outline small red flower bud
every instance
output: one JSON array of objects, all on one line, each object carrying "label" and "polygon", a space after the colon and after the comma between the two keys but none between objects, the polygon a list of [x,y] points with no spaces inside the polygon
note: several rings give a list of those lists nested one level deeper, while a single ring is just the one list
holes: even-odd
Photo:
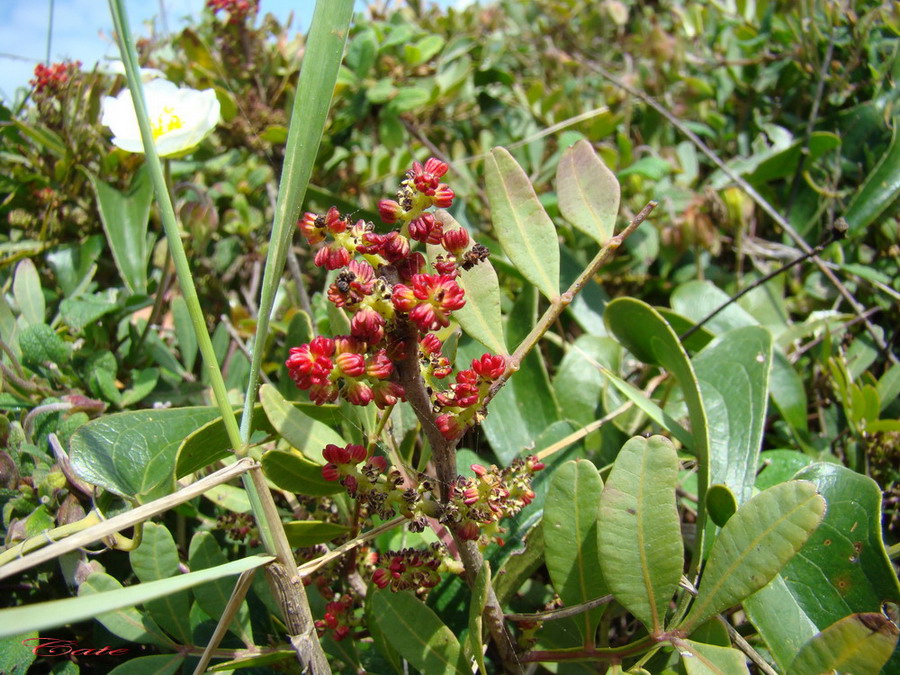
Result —
[{"label": "small red flower bud", "polygon": [[342,218],[337,208],[333,206],[331,206],[325,217],[325,227],[333,234],[338,234],[346,231],[348,224],[347,218]]},{"label": "small red flower bud", "polygon": [[357,464],[366,460],[367,454],[366,448],[364,446],[356,444],[351,444],[346,447],[349,454],[351,463]]},{"label": "small red flower bud", "polygon": [[385,350],[383,349],[370,356],[366,362],[366,374],[371,377],[381,380],[389,378],[393,371],[393,365]]},{"label": "small red flower bud", "polygon": [[378,408],[382,409],[395,404],[401,400],[405,400],[405,392],[402,386],[395,382],[388,380],[381,380],[372,385],[372,389],[375,403]]},{"label": "small red flower bud", "polygon": [[373,392],[371,388],[368,384],[361,382],[349,382],[345,384],[344,392],[344,396],[348,402],[354,405],[365,406],[372,402],[373,398]]},{"label": "small red flower bud", "polygon": [[452,440],[461,435],[461,429],[458,420],[455,415],[445,413],[437,417],[436,424],[443,437],[448,440]]},{"label": "small red flower bud", "polygon": [[446,174],[449,168],[448,164],[436,158],[432,157],[427,160],[423,168],[425,172],[429,173],[435,177],[439,178]]},{"label": "small red flower bud", "polygon": [[346,266],[350,261],[351,257],[349,252],[341,246],[335,245],[329,245],[319,250],[314,257],[314,264],[319,267],[324,267],[329,270],[335,270]]},{"label": "small red flower bud", "polygon": [[480,531],[476,523],[472,521],[467,521],[459,526],[456,531],[456,532],[460,539],[471,541],[479,539]]},{"label": "small red flower bud", "polygon": [[345,448],[332,444],[327,444],[322,453],[324,459],[330,463],[339,464],[345,464],[350,462],[350,452]]},{"label": "small red flower bud", "polygon": [[306,212],[303,217],[298,223],[298,228],[303,236],[307,239],[308,243],[312,245],[322,242],[325,238],[324,231],[324,218],[320,218],[316,213]]},{"label": "small red flower bud", "polygon": [[410,283],[415,275],[421,273],[425,268],[426,261],[423,255],[419,252],[412,252],[405,258],[395,264],[399,277],[403,282]]},{"label": "small red flower bud", "polygon": [[387,234],[382,247],[381,253],[388,262],[392,264],[401,261],[409,255],[410,251],[410,247],[408,239],[397,232],[392,232]]},{"label": "small red flower bud", "polygon": [[327,481],[334,482],[339,481],[340,475],[337,465],[330,463],[322,467],[322,475],[323,479]]},{"label": "small red flower bud", "polygon": [[387,570],[383,568],[377,568],[373,574],[372,580],[375,585],[382,589],[386,588],[390,582],[391,576]]},{"label": "small red flower bud", "polygon": [[388,467],[387,458],[381,455],[377,455],[369,458],[367,465],[373,470],[378,473],[382,473],[386,471]]},{"label": "small red flower bud", "polygon": [[417,241],[435,245],[440,244],[443,231],[443,225],[435,219],[434,215],[430,213],[426,213],[410,222],[409,227],[410,237]]},{"label": "small red flower bud", "polygon": [[472,369],[479,375],[488,380],[495,380],[502,376],[506,366],[505,359],[502,355],[495,355],[485,354],[479,359],[473,359],[472,364]]},{"label": "small red flower bud", "polygon": [[340,353],[335,358],[335,364],[339,367],[343,374],[349,377],[359,377],[365,373],[366,366],[364,356],[354,353]]},{"label": "small red flower bud", "polygon": [[378,204],[378,211],[382,221],[388,224],[393,224],[400,218],[403,212],[402,208],[399,203],[393,200],[383,199]]},{"label": "small red flower bud", "polygon": [[472,464],[470,467],[473,472],[477,475],[481,477],[487,475],[487,469],[483,466],[479,464]]},{"label": "small red flower bud", "polygon": [[420,342],[421,348],[424,354],[429,356],[434,355],[439,355],[442,350],[442,343],[433,333],[429,333],[421,338]]},{"label": "small red flower bud", "polygon": [[451,207],[454,197],[454,193],[447,184],[440,184],[434,191],[433,198],[433,202],[436,207],[445,209]]},{"label": "small red flower bud", "polygon": [[313,385],[309,390],[309,395],[311,400],[318,405],[322,405],[334,402],[337,398],[339,393],[337,386],[329,381]]},{"label": "small red flower bud", "polygon": [[363,308],[354,315],[351,321],[351,335],[356,338],[369,344],[375,344],[381,341],[384,336],[385,318],[376,311],[370,308]]},{"label": "small red flower bud", "polygon": [[419,303],[411,287],[401,284],[396,284],[393,288],[391,301],[396,310],[404,312],[411,311]]},{"label": "small red flower bud", "polygon": [[470,243],[470,237],[466,229],[460,228],[443,232],[441,243],[446,250],[455,256],[462,254]]}]

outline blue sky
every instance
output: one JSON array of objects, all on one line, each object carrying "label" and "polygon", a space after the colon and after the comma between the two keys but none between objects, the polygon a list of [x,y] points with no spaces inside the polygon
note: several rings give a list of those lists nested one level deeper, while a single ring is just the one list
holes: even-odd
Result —
[{"label": "blue sky", "polygon": [[[17,87],[26,86],[32,77],[35,65],[45,59],[51,0],[0,0],[0,97],[8,100],[13,98]],[[112,24],[107,0],[54,0],[54,14],[51,47],[51,63],[65,59],[80,60],[87,69],[106,57],[118,58],[118,50],[112,40]],[[164,7],[169,29],[173,31],[183,26],[186,19],[198,15],[206,0],[126,0],[126,8],[135,36],[150,34],[145,23],[160,15],[160,8]],[[293,10],[294,18],[293,28],[304,32],[308,29],[316,0],[261,0],[262,11],[271,12],[284,21]],[[443,5],[456,4],[456,0],[436,0]],[[359,10],[367,3],[363,0],[355,0]],[[160,21],[155,24],[160,29]]]}]

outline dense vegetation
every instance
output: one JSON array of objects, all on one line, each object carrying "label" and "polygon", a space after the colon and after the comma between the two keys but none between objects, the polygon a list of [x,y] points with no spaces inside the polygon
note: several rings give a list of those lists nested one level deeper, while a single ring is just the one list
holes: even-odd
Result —
[{"label": "dense vegetation", "polygon": [[[306,39],[265,13],[265,0],[211,0],[201,22],[169,37],[137,40],[140,64],[181,87],[213,91],[222,119],[203,140],[159,160],[111,144],[107,101],[128,87],[125,76],[72,63],[37,68],[31,89],[0,112],[0,350],[0,498],[3,530],[0,671],[192,672],[209,644],[214,658],[267,672],[296,672],[298,657],[317,671],[428,672],[514,671],[538,663],[554,672],[897,672],[898,581],[892,561],[900,552],[900,269],[898,100],[900,9],[892,2],[766,1],[509,0],[442,11],[415,0],[340,22],[346,1],[324,2]],[[38,637],[130,650],[123,656],[33,649]],[[125,524],[64,549],[51,549],[119,515]],[[341,65],[313,40],[317,29],[344,48]],[[175,211],[153,194],[164,172]],[[202,318],[177,261],[183,248]],[[310,627],[307,599],[320,640],[297,637]],[[185,500],[189,484],[218,475]],[[126,521],[134,508],[153,504],[151,513]],[[296,233],[289,248],[278,224]]]}]

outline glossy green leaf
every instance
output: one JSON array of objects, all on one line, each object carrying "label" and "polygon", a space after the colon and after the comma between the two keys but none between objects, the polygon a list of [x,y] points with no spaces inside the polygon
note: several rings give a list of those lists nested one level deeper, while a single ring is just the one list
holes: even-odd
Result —
[{"label": "glossy green leaf", "polygon": [[[807,413],[807,399],[803,381],[781,351],[776,349],[773,355],[773,363],[770,378],[770,395],[784,418],[792,427],[804,433],[808,430]],[[728,300],[729,296],[708,281],[690,281],[676,288],[671,298],[672,307],[675,311],[694,322],[700,321]],[[715,334],[725,333],[735,328],[758,325],[758,321],[738,304],[733,303],[704,325],[704,329]]]},{"label": "glossy green leaf", "polygon": [[37,631],[30,631],[0,639],[0,672],[7,673],[11,675],[24,675],[28,672],[31,665],[37,658],[33,651],[38,642],[39,635]]},{"label": "glossy green leaf", "polygon": [[[600,499],[603,483],[595,466],[587,460],[568,461],[555,471],[544,504],[543,529],[546,566],[555,589],[565,605],[576,605],[599,597],[608,593],[608,585],[601,570],[601,557],[598,547],[598,533],[600,526]],[[584,635],[590,635],[597,612],[591,612],[578,617]]]},{"label": "glossy green leaf", "polygon": [[267,478],[280,488],[296,494],[311,496],[326,496],[342,492],[344,488],[337,482],[325,480],[322,476],[322,465],[308,459],[299,453],[272,450],[262,455],[262,468]]},{"label": "glossy green leaf", "polygon": [[207,672],[230,672],[243,669],[252,668],[256,668],[286,661],[291,661],[296,665],[297,654],[291,649],[280,650],[260,655],[236,659],[217,664],[209,668]]},{"label": "glossy green leaf", "polygon": [[367,598],[367,602],[372,604],[372,613],[386,639],[409,663],[412,667],[423,673],[436,674],[450,673],[467,674],[471,672],[465,659],[458,639],[433,611],[408,591],[394,593],[378,589]]},{"label": "glossy green leaf", "polygon": [[726,523],[712,547],[700,584],[698,596],[682,626],[688,631],[713,615],[737,604],[770,582],[803,545],[819,525],[825,512],[825,500],[816,493],[815,486],[807,481],[791,481],[771,488],[755,496],[740,508]]},{"label": "glossy green leaf", "polygon": [[147,293],[147,269],[149,254],[148,241],[147,237],[150,209],[153,199],[153,187],[148,170],[139,170],[135,175],[129,190],[123,194],[93,175],[88,174],[96,195],[102,224],[117,268],[124,282],[132,293]]},{"label": "glossy green leaf", "polygon": [[201,426],[218,417],[218,410],[210,407],[189,407],[185,408],[143,410],[111,414],[92,421],[80,427],[70,439],[71,464],[80,478],[86,481],[120,495],[146,502],[174,491],[174,470],[176,452],[183,439]]},{"label": "glossy green leaf", "polygon": [[109,675],[173,675],[179,672],[184,661],[184,657],[179,654],[162,654],[156,655],[140,656],[123,663],[109,671]]},{"label": "glossy green leaf", "polygon": [[762,452],[760,457],[761,463],[761,469],[756,477],[755,487],[760,490],[764,490],[775,485],[791,479],[802,468],[812,463],[812,458],[808,455],[795,450],[776,449]]},{"label": "glossy green leaf", "polygon": [[[326,445],[331,444],[342,446],[347,445],[339,434],[325,424],[318,421],[295,405],[285,400],[272,385],[263,385],[260,389],[260,401],[271,424],[275,431],[308,458],[317,461],[322,461],[322,451]],[[313,408],[312,403],[305,408]]]},{"label": "glossy green leaf", "polygon": [[232,485],[223,484],[212,487],[203,493],[203,497],[207,499],[216,505],[235,513],[249,513],[252,509],[246,490]]},{"label": "glossy green leaf", "polygon": [[16,267],[12,287],[14,297],[20,313],[28,325],[35,325],[44,323],[45,317],[45,302],[37,269],[31,259],[25,258]]},{"label": "glossy green leaf", "polygon": [[679,464],[674,446],[666,437],[654,436],[648,439],[639,436],[631,439],[621,448],[600,498],[600,522],[597,530],[600,568],[610,590],[619,602],[644,624],[652,634],[659,634],[664,627],[667,607],[678,586],[684,563],[684,554],[675,491],[678,480]]},{"label": "glossy green leaf", "polygon": [[525,534],[523,547],[510,553],[498,570],[493,582],[495,593],[501,606],[507,605],[509,601],[519,590],[522,586],[544,563],[544,548],[543,525],[541,520]]},{"label": "glossy green leaf", "polygon": [[[175,461],[175,474],[178,479],[205,468],[214,462],[225,458],[232,454],[229,440],[221,415],[197,428],[184,437],[178,448]],[[254,428],[267,433],[274,433],[260,404],[253,409],[254,421]]]},{"label": "glossy green leaf", "polygon": [[[105,607],[94,616],[108,631],[129,642],[170,646],[171,642],[157,624],[145,613],[132,606],[127,606],[105,611]],[[79,599],[105,595],[111,593],[121,593],[124,589],[118,580],[104,572],[93,572],[78,588]],[[67,616],[66,622],[71,621]]]},{"label": "glossy green leaf", "polygon": [[285,533],[292,548],[304,548],[330,542],[339,537],[347,534],[350,530],[349,526],[323,521],[306,520],[308,521],[294,521],[284,524]]},{"label": "glossy green leaf", "polygon": [[494,148],[485,160],[486,189],[490,203],[494,230],[507,256],[529,282],[535,285],[545,297],[552,300],[559,296],[559,247],[555,227],[543,208],[526,174],[508,151],[503,148]]},{"label": "glossy green leaf", "polygon": [[868,175],[865,181],[850,203],[844,215],[852,234],[858,234],[889,210],[897,201],[900,196],[900,118],[895,118],[891,143],[876,166]]},{"label": "glossy green leaf", "polygon": [[[192,572],[221,568],[227,564],[227,560],[211,532],[201,531],[194,535],[190,543],[188,558],[188,564]],[[209,616],[217,619],[223,615],[234,587],[234,580],[226,578],[218,579],[194,588],[194,597],[197,603]],[[243,600],[229,627],[247,646],[254,645],[247,601]]]},{"label": "glossy green leaf", "polygon": [[710,482],[726,485],[734,495],[739,506],[750,498],[755,480],[766,419],[769,376],[773,350],[771,333],[763,327],[752,326],[729,331],[721,336],[694,357],[693,364],[700,386],[709,429],[710,447]]},{"label": "glossy green leaf", "polygon": [[378,620],[374,609],[375,603],[369,601],[365,603],[364,614],[367,627],[377,650],[381,655],[390,667],[395,675],[406,675],[407,666],[402,657],[387,638],[385,632],[393,629],[390,625],[383,626]]},{"label": "glossy green leaf", "polygon": [[819,131],[812,133],[808,139],[796,141],[786,148],[766,158],[750,173],[746,177],[748,181],[754,184],[758,184],[793,176],[805,151],[806,156],[804,167],[808,170],[816,160],[830,151],[839,147],[841,142],[840,137],[831,132]]},{"label": "glossy green leaf", "polygon": [[887,663],[895,649],[898,639],[898,627],[882,613],[851,614],[834,623],[808,641],[800,650],[788,671],[797,675],[817,675],[835,670],[848,673],[877,673]]},{"label": "glossy green leaf", "polygon": [[472,595],[469,612],[468,633],[469,646],[482,675],[488,674],[484,659],[483,626],[483,612],[487,602],[488,594],[492,581],[490,564],[485,561],[479,570],[472,588]]},{"label": "glossy green leaf", "polygon": [[[477,340],[495,354],[507,354],[500,304],[500,288],[496,272],[488,259],[477,264],[468,270],[460,270],[458,282],[465,292],[465,305],[454,313],[454,318],[469,336]],[[435,215],[437,221],[441,222],[445,231],[462,228],[447,211],[438,210]],[[438,255],[445,253],[441,247],[428,245],[429,260],[433,262]]]},{"label": "glossy green leaf", "polygon": [[559,207],[562,214],[570,223],[603,246],[613,235],[619,208],[620,196],[620,186],[615,176],[598,156],[589,142],[583,138],[564,151],[557,168],[557,188]]},{"label": "glossy green leaf", "polygon": [[[63,599],[0,610],[0,637],[15,635],[32,630],[44,630],[91,619],[101,614],[135,606],[157,598],[215,580],[236,575],[266,564],[275,559],[271,556],[251,556],[224,565],[156,581],[123,588],[111,577],[103,576],[115,583],[103,582],[103,588],[96,584],[93,592],[88,591],[80,597]],[[92,577],[102,573],[95,573]]]},{"label": "glossy green leaf", "polygon": [[[747,600],[744,607],[781,667],[787,669],[806,640],[849,614],[880,612],[883,602],[900,603],[900,585],[885,551],[881,535],[881,490],[872,479],[837,464],[817,463],[798,471],[796,478],[811,481],[825,499],[828,509],[823,523],[797,555],[783,568],[779,580]],[[900,666],[900,654],[895,653],[885,672],[892,672]],[[785,617],[791,617],[796,630],[785,630]]]},{"label": "glossy green leaf", "polygon": [[687,675],[738,675],[749,672],[746,662],[746,656],[740,651],[731,647],[726,647],[702,643],[690,640],[681,640],[677,646]]}]

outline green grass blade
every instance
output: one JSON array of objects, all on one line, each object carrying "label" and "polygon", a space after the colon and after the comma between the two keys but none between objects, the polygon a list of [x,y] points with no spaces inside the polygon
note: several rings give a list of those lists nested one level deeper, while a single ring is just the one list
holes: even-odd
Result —
[{"label": "green grass blade", "polygon": [[247,443],[252,433],[252,409],[256,399],[259,378],[271,313],[279,280],[283,271],[287,252],[312,171],[329,109],[348,31],[353,5],[353,0],[330,0],[317,3],[310,30],[293,107],[271,238],[264,272],[257,325],[257,330],[252,349],[252,361],[241,427],[241,438]]}]

